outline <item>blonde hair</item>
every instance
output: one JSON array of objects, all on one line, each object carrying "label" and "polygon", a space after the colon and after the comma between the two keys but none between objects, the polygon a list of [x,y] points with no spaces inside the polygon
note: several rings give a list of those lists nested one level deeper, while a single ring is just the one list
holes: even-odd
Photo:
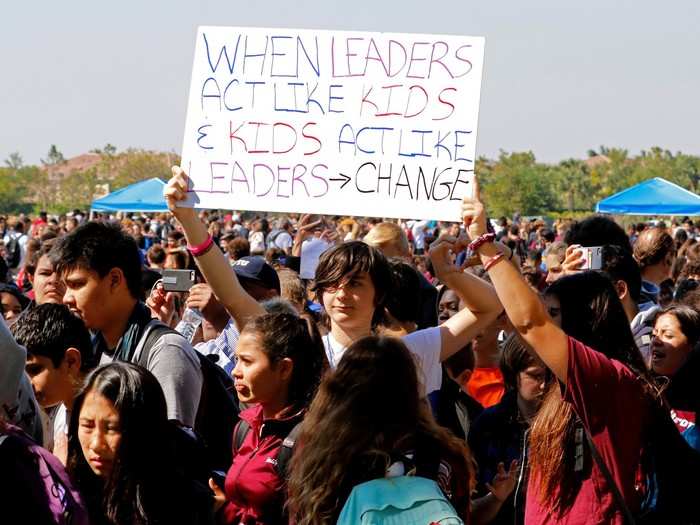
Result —
[{"label": "blonde hair", "polygon": [[281,296],[295,306],[304,307],[306,300],[306,289],[298,273],[288,268],[284,268],[277,271],[280,280]]},{"label": "blonde hair", "polygon": [[398,224],[387,222],[382,222],[374,226],[363,239],[364,242],[384,252],[389,250],[389,255],[409,256],[409,246],[408,239],[404,231]]},{"label": "blonde hair", "polygon": [[543,255],[546,257],[550,255],[555,255],[561,264],[565,259],[567,246],[565,242],[557,241],[551,244],[545,251]]}]

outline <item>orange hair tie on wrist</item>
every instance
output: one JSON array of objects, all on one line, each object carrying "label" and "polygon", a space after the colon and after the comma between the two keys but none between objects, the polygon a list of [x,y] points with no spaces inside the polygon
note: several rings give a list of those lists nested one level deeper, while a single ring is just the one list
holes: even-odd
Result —
[{"label": "orange hair tie on wrist", "polygon": [[504,259],[504,254],[505,253],[501,252],[500,253],[496,255],[487,261],[484,265],[484,270],[487,271],[489,270],[499,262]]}]

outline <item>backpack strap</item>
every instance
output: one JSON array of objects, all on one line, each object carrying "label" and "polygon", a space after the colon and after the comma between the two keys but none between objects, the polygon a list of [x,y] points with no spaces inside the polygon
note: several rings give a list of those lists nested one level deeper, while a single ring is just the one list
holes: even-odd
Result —
[{"label": "backpack strap", "polygon": [[614,498],[624,517],[627,525],[635,525],[636,521],[632,514],[623,497],[617,484],[594,444],[588,429],[583,426],[585,434],[592,456],[606,480],[613,494]]},{"label": "backpack strap", "polygon": [[138,357],[135,363],[147,369],[148,358],[152,348],[160,337],[168,333],[179,334],[179,333],[161,322],[153,319],[147,326],[145,335],[142,338],[143,343],[140,344],[140,353],[137,348]]},{"label": "backpack strap", "polygon": [[[283,440],[278,450],[276,457],[276,469],[280,479],[285,480],[287,479],[288,466],[293,454],[296,441],[301,430],[301,423],[299,423],[292,428],[290,432]],[[233,445],[234,455],[237,454],[251,429],[250,425],[245,420],[241,419],[235,426],[233,434]]]},{"label": "backpack strap", "polygon": [[267,239],[266,242],[268,246],[269,247],[274,244],[275,240],[279,237],[283,230],[279,229],[273,231],[269,234]]},{"label": "backpack strap", "polygon": [[[523,434],[521,445],[521,449],[519,463],[519,471],[516,485],[513,491],[513,507],[517,509],[520,508],[524,508],[524,499],[525,495],[524,490],[527,483],[526,477],[529,465],[528,466],[529,454],[529,440],[530,428],[527,428]],[[523,505],[523,507],[519,507],[519,505]]]},{"label": "backpack strap", "polygon": [[240,419],[236,425],[233,432],[233,447],[234,455],[236,455],[240,449],[245,439],[251,428],[247,421]]},{"label": "backpack strap", "polygon": [[277,454],[277,471],[280,478],[284,481],[286,481],[289,461],[291,460],[293,453],[295,444],[301,430],[301,422],[292,428],[290,432],[281,444]]}]

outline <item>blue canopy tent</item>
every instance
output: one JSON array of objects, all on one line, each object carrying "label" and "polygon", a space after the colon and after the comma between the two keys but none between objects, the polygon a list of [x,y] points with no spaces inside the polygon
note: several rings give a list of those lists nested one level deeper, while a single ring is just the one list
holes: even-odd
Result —
[{"label": "blue canopy tent", "polygon": [[604,199],[597,203],[595,212],[613,214],[638,215],[680,215],[687,216],[700,215],[700,196],[664,179],[658,177],[643,182]]},{"label": "blue canopy tent", "polygon": [[137,212],[161,212],[169,210],[163,196],[163,189],[166,183],[158,178],[152,178],[150,179],[138,182],[113,192],[104,197],[94,200],[91,206],[91,211],[101,212],[108,211]]}]

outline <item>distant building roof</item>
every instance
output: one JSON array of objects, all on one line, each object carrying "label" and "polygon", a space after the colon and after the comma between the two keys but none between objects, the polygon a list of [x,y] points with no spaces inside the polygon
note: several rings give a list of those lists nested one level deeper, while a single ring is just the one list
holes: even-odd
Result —
[{"label": "distant building roof", "polygon": [[610,158],[604,155],[596,155],[584,160],[584,164],[589,168],[594,168],[603,164],[608,164],[611,162]]},{"label": "distant building roof", "polygon": [[43,168],[46,169],[50,180],[54,181],[59,180],[77,171],[83,171],[91,168],[95,166],[100,162],[102,157],[96,153],[85,153],[67,160],[61,164],[53,165]]}]

